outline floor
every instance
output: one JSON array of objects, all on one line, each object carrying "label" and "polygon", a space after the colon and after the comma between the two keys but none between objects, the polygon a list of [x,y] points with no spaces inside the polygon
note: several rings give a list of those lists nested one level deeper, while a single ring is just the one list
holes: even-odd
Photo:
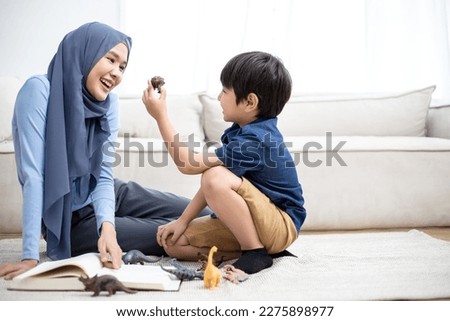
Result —
[{"label": "floor", "polygon": [[[402,229],[373,229],[361,230],[329,231],[302,231],[302,233],[306,235],[309,234],[318,234],[351,233],[362,233],[373,232],[406,231],[410,230],[412,228],[404,228]],[[428,227],[426,228],[417,228],[417,230],[424,232],[428,234],[433,237],[447,241],[450,241],[450,227]]]},{"label": "floor", "polygon": [[[375,232],[373,233],[380,232],[390,232],[407,231],[412,229],[410,228],[404,228],[402,229],[377,229],[357,230],[335,231],[302,231],[302,233],[306,235],[323,234],[349,233],[360,233]],[[450,226],[448,227],[435,227],[419,228],[415,228],[418,230],[426,233],[435,238],[440,239],[447,241],[450,241]],[[16,237],[20,237],[20,235],[0,235],[0,239],[12,238]],[[450,298],[443,298],[437,301],[450,301]]]}]

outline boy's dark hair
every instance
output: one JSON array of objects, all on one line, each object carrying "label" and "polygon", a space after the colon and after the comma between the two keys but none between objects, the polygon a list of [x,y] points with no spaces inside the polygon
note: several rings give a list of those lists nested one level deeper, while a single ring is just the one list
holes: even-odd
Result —
[{"label": "boy's dark hair", "polygon": [[290,97],[292,88],[292,81],[289,73],[283,64],[281,60],[268,53],[256,51],[239,54],[234,57],[226,64],[221,73],[220,80],[224,88],[233,89],[238,103],[247,98],[250,93],[254,93],[258,97],[259,103],[258,102],[259,112],[258,117],[263,118],[268,118],[275,117],[280,113]]}]

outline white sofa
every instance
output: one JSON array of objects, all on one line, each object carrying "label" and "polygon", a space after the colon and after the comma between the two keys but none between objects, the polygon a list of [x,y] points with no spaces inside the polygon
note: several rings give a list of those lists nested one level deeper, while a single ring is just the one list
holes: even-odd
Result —
[{"label": "white sofa", "polygon": [[[450,106],[430,107],[434,86],[408,92],[391,94],[296,96],[292,97],[279,117],[279,127],[285,136],[285,140],[296,161],[296,169],[304,190],[305,204],[308,213],[303,230],[345,230],[375,228],[425,227],[450,226]],[[192,198],[199,185],[200,176],[183,175],[177,170],[165,149],[154,121],[147,114],[139,97],[120,97],[121,127],[114,164],[115,176],[125,180],[134,180],[146,186],[187,196]],[[4,76],[0,81],[0,138],[0,236],[21,235],[21,195],[16,173],[10,123],[15,96],[21,84],[20,80]],[[168,100],[169,111],[181,137],[196,144],[196,150],[212,149],[220,140],[220,135],[229,124],[223,121],[220,105],[216,98],[202,93],[182,96],[169,95]]]}]

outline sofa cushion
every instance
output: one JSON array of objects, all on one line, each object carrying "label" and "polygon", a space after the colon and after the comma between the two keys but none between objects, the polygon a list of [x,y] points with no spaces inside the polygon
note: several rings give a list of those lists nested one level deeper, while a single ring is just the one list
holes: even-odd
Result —
[{"label": "sofa cushion", "polygon": [[203,106],[202,113],[202,123],[205,135],[206,142],[216,143],[220,143],[222,141],[220,139],[225,129],[231,126],[231,123],[223,121],[223,116],[222,109],[218,100],[218,99],[207,94],[200,94],[199,99]]},{"label": "sofa cushion", "polygon": [[[312,96],[292,96],[279,117],[279,127],[283,134],[287,136],[324,135],[330,131],[334,135],[355,136],[425,136],[427,112],[435,86],[406,92],[391,94],[326,95]],[[222,110],[217,99],[202,93],[199,97],[203,105],[203,124],[207,140],[220,141],[221,132],[230,125],[222,120]]]},{"label": "sofa cushion", "polygon": [[326,136],[285,136],[285,143],[289,151],[294,154],[303,153],[322,153],[333,152],[336,154],[351,152],[382,152],[386,151],[399,152],[450,152],[450,140],[441,138],[427,137],[395,136],[340,136],[328,135]]},{"label": "sofa cushion", "polygon": [[442,106],[434,106],[430,107],[427,119],[427,136],[433,137],[437,137],[450,139],[450,105],[444,105]]},{"label": "sofa cushion", "polygon": [[[193,135],[196,142],[203,142],[205,137],[203,131],[200,120],[202,110],[202,106],[198,100],[197,95],[167,95],[167,103],[168,113],[175,127],[179,132],[182,139],[187,140],[188,136]],[[154,119],[148,114],[140,97],[120,97],[119,103],[120,109],[120,123],[119,136],[124,136],[150,138],[161,138],[158,127]]]},{"label": "sofa cushion", "polygon": [[22,81],[15,77],[8,77],[0,77],[0,138],[0,142],[6,140],[10,140],[12,137],[12,128],[11,123],[14,107],[15,102],[17,94],[20,89],[22,85]]},{"label": "sofa cushion", "polygon": [[327,132],[331,132],[335,135],[362,136],[425,136],[426,122],[427,113],[435,86],[422,89],[394,94],[369,94],[350,97],[292,97],[279,117],[279,126],[284,134],[292,136],[313,135],[323,135]]},{"label": "sofa cushion", "polygon": [[119,136],[142,137],[149,137],[152,129],[155,125],[153,120],[147,112],[144,105],[139,97],[120,97],[119,99],[120,121]]}]

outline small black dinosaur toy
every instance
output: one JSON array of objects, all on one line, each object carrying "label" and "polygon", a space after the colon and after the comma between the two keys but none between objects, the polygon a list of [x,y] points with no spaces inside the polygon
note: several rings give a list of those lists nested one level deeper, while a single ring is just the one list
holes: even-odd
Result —
[{"label": "small black dinosaur toy", "polygon": [[155,263],[161,260],[163,258],[162,257],[152,260],[150,259],[140,251],[138,250],[131,250],[129,251],[123,255],[122,259],[125,264],[138,264],[138,263],[142,265],[145,263]]},{"label": "small black dinosaur toy", "polygon": [[118,291],[123,291],[127,293],[136,293],[136,291],[130,289],[122,284],[115,276],[109,275],[105,275],[99,276],[95,275],[94,277],[90,278],[78,277],[85,287],[85,291],[92,291],[94,292],[92,296],[98,296],[101,291],[107,291],[109,296],[110,296]]},{"label": "small black dinosaur toy", "polygon": [[203,279],[204,273],[203,271],[196,270],[187,268],[181,264],[175,259],[172,259],[168,261],[171,265],[175,267],[177,269],[170,269],[163,267],[165,266],[160,265],[161,269],[176,276],[178,279],[183,280],[192,280],[196,278],[198,278]]}]

